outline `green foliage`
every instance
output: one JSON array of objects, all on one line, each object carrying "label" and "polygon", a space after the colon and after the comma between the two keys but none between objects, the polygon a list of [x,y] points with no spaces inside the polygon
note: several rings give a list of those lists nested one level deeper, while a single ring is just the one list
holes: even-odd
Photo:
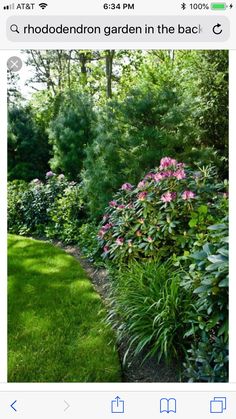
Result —
[{"label": "green foliage", "polygon": [[198,81],[198,88],[200,89],[201,101],[201,110],[200,125],[202,129],[202,136],[201,141],[206,144],[213,147],[221,152],[227,158],[228,146],[228,76],[229,60],[227,51],[201,51],[202,59],[201,64],[201,68],[198,62],[198,70],[201,76]]},{"label": "green foliage", "polygon": [[29,181],[35,178],[43,178],[44,174],[49,168],[48,164],[49,158],[50,148],[48,141],[47,135],[44,128],[36,118],[30,105],[17,107],[14,105],[10,105],[8,113],[8,168],[9,180],[20,179],[27,181]]},{"label": "green foliage", "polygon": [[169,361],[175,359],[180,360],[184,353],[186,344],[184,335],[188,328],[187,321],[192,310],[192,299],[188,292],[180,285],[181,281],[181,277],[180,272],[173,271],[173,262],[170,260],[164,263],[163,264],[156,260],[144,262],[134,262],[127,267],[123,266],[117,271],[113,272],[114,277],[112,283],[112,306],[109,318],[118,331],[118,337],[121,342],[124,339],[128,341],[129,348],[126,356],[131,353],[133,356],[142,353],[145,359],[151,356],[155,356],[159,361],[163,358]]},{"label": "green foliage", "polygon": [[190,382],[228,382],[228,370],[229,366],[228,347],[225,343],[222,337],[217,337],[212,334],[209,337],[209,333],[202,330],[199,342],[191,347],[188,351],[188,355],[184,364],[184,375],[188,380]]},{"label": "green foliage", "polygon": [[[97,264],[106,263],[113,272],[111,320],[117,329],[120,339],[128,339],[130,346],[128,354],[139,354],[179,361],[185,356],[185,377],[191,381],[226,381],[228,376],[228,277],[227,218],[227,181],[221,182],[228,176],[228,51],[119,51],[60,50],[56,51],[26,51],[33,78],[27,83],[34,88],[41,87],[24,106],[20,105],[21,96],[17,90],[17,77],[9,76],[9,133],[8,137],[9,179],[22,179],[31,183],[9,182],[8,213],[9,231],[19,234],[41,235],[68,243],[77,243],[85,256]],[[66,173],[58,177],[50,171],[44,183],[49,163],[56,173]],[[175,155],[187,165],[162,156]],[[97,226],[103,214],[103,222]],[[103,213],[110,200],[109,208]],[[103,251],[103,261],[99,258]]]},{"label": "green foliage", "polygon": [[79,234],[79,228],[84,215],[83,210],[83,202],[81,196],[80,187],[74,182],[68,182],[63,175],[57,176],[48,171],[45,184],[38,179],[35,179],[23,188],[19,188],[14,182],[9,182],[8,197],[8,220],[9,232],[24,235],[30,234],[37,235],[43,235],[49,238],[55,238],[63,240],[66,242],[76,242]]},{"label": "green foliage", "polygon": [[88,211],[92,219],[98,219],[101,215],[103,210],[113,193],[119,186],[122,182],[124,177],[121,167],[125,167],[126,155],[123,144],[124,138],[124,132],[117,118],[119,110],[117,105],[110,104],[106,106],[100,112],[98,116],[98,121],[95,128],[95,140],[86,149],[86,158],[84,162],[84,169],[82,173],[82,185],[84,196]]},{"label": "green foliage", "polygon": [[94,114],[91,99],[84,94],[70,92],[65,97],[61,97],[59,110],[55,119],[51,121],[49,128],[49,139],[53,149],[53,157],[51,160],[51,168],[56,171],[61,171],[71,180],[78,180],[82,167],[85,156],[85,147],[91,142],[93,137],[92,128],[92,124],[94,120]]},{"label": "green foliage", "polygon": [[81,195],[81,190],[79,186],[72,182],[63,190],[63,194],[59,194],[54,201],[51,206],[48,210],[48,214],[50,219],[49,226],[45,230],[47,237],[52,238],[58,238],[66,243],[74,243],[78,241],[79,233],[81,222],[84,216],[83,207],[83,201]]},{"label": "green foliage", "polygon": [[15,180],[16,181],[8,182],[8,229],[13,233],[17,233],[20,231],[22,224],[23,215],[21,199],[22,194],[27,190],[27,184],[25,181]]},{"label": "green foliage", "polygon": [[115,346],[114,334],[111,328],[105,327],[106,311],[100,297],[94,290],[86,274],[76,259],[55,247],[45,242],[9,235],[9,245],[8,322],[8,381],[13,382],[114,382],[121,381],[120,365],[118,356]]},{"label": "green foliage", "polygon": [[84,223],[79,229],[79,233],[77,237],[78,244],[84,256],[88,258],[91,262],[92,261],[97,264],[101,263],[101,259],[100,257],[101,253],[100,248],[97,237],[98,231],[98,227],[95,223],[91,222],[89,223]]},{"label": "green foliage", "polygon": [[194,287],[194,293],[198,298],[196,302],[196,306],[198,313],[198,317],[194,319],[191,329],[187,334],[194,336],[194,342],[188,352],[185,364],[185,374],[190,380],[215,382],[213,381],[226,381],[228,376],[228,268],[228,218],[226,217],[221,223],[208,227],[209,234],[205,238],[206,242],[200,250],[191,255],[194,261],[190,267],[190,277]]},{"label": "green foliage", "polygon": [[210,169],[205,168],[195,173],[181,163],[168,157],[162,159],[159,167],[149,173],[135,186],[125,182],[110,203],[110,208],[106,211],[99,233],[99,238],[104,258],[112,259],[115,263],[142,258],[155,258],[157,254],[159,258],[166,259],[172,254],[183,255],[189,251],[196,239],[196,234],[203,237],[207,230],[207,226],[226,213],[221,202],[226,200],[220,192],[224,190],[224,184],[218,183]]},{"label": "green foliage", "polygon": [[183,154],[191,137],[191,146],[197,143],[198,133],[198,128],[191,123],[192,100],[188,95],[184,95],[177,71],[170,57],[166,56],[159,67],[154,64],[154,60],[150,61],[147,66],[141,66],[140,74],[136,85],[131,87],[127,92],[126,97],[111,101],[99,110],[98,123],[95,130],[95,140],[86,148],[86,159],[84,163],[84,170],[82,175],[84,192],[90,214],[94,218],[100,216],[113,193],[124,182],[135,183],[147,171],[156,166],[163,155],[174,154]]}]

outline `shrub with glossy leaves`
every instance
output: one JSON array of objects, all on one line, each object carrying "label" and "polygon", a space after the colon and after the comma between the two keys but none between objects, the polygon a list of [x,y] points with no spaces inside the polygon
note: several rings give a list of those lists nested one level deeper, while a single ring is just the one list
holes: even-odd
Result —
[{"label": "shrub with glossy leaves", "polygon": [[220,224],[213,225],[207,228],[209,232],[206,241],[202,248],[191,255],[193,262],[190,266],[190,277],[194,292],[197,297],[196,305],[198,316],[192,319],[191,329],[187,333],[188,337],[192,336],[193,342],[186,358],[185,367],[185,376],[191,381],[201,381],[216,382],[227,381],[228,377],[228,268],[228,217],[225,217]]},{"label": "shrub with glossy leaves", "polygon": [[27,188],[27,184],[25,181],[16,180],[8,182],[8,228],[11,233],[15,234],[19,233],[20,230],[22,225],[22,219],[23,215],[21,202],[21,198],[23,194]]},{"label": "shrub with glossy leaves", "polygon": [[49,225],[45,231],[47,237],[52,238],[57,238],[64,241],[66,243],[74,243],[78,241],[79,233],[79,229],[81,225],[81,220],[84,216],[83,209],[83,199],[82,201],[80,186],[73,182],[69,182],[71,183],[67,183],[63,193],[58,195],[52,204],[48,212],[50,220]]},{"label": "shrub with glossy leaves", "polygon": [[110,203],[109,207],[104,215],[99,234],[99,241],[103,251],[103,256],[117,262],[143,258],[153,258],[157,256],[164,259],[168,258],[171,254],[181,255],[189,251],[196,238],[196,234],[204,234],[207,230],[207,226],[214,223],[224,212],[224,207],[222,203],[225,199],[223,193],[224,185],[217,182],[214,170],[210,168],[204,168],[194,172],[183,163],[178,163],[174,158],[164,157],[161,161],[159,167],[148,173],[136,186],[125,182]]},{"label": "shrub with glossy leaves", "polygon": [[9,232],[24,235],[32,234],[37,236],[42,235],[51,238],[57,238],[69,242],[76,241],[79,233],[79,229],[83,215],[83,204],[79,186],[74,182],[68,182],[63,174],[56,176],[52,171],[46,172],[46,179],[45,183],[36,178],[28,184],[25,184],[24,188],[18,188],[15,183],[9,183],[8,190],[8,212]]}]

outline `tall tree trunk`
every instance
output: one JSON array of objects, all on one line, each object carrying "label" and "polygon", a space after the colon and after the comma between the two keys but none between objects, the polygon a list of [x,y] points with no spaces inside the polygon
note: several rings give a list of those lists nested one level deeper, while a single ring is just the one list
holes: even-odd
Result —
[{"label": "tall tree trunk", "polygon": [[111,98],[112,96],[112,81],[113,65],[113,61],[115,53],[115,50],[107,50],[106,53],[106,70],[107,84],[107,88],[106,90],[107,94],[107,98]]}]

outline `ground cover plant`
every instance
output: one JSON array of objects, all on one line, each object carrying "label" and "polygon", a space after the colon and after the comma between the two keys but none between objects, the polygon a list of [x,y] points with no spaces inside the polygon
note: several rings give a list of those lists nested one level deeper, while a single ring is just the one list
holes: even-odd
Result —
[{"label": "ground cover plant", "polygon": [[9,235],[9,270],[8,327],[9,331],[8,376],[8,382],[107,382],[120,381],[120,366],[114,340],[114,333],[108,328],[103,326],[106,313],[100,297],[94,290],[85,273],[77,261],[60,250],[47,243],[26,238]]}]

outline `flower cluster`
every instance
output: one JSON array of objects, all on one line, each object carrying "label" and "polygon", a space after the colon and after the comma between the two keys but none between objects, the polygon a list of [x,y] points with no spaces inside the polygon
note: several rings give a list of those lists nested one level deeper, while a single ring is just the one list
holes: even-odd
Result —
[{"label": "flower cluster", "polygon": [[[99,242],[103,250],[103,256],[115,259],[125,259],[145,257],[168,256],[173,253],[180,254],[189,249],[192,229],[197,228],[199,222],[199,229],[207,228],[207,221],[202,221],[200,216],[196,219],[198,212],[198,207],[201,214],[207,214],[209,211],[208,207],[213,209],[215,200],[214,194],[214,183],[212,179],[204,179],[202,174],[196,177],[196,173],[189,168],[185,164],[170,157],[164,157],[160,162],[159,167],[149,172],[134,186],[127,182],[122,185],[120,189],[115,195],[113,200],[109,202],[109,207],[104,215],[102,224],[98,234]],[[209,185],[209,195],[204,192],[207,181]],[[193,221],[190,217],[195,217]]]},{"label": "flower cluster", "polygon": [[133,187],[132,186],[130,183],[124,183],[121,187],[122,190],[128,190],[126,191],[132,190]]}]

